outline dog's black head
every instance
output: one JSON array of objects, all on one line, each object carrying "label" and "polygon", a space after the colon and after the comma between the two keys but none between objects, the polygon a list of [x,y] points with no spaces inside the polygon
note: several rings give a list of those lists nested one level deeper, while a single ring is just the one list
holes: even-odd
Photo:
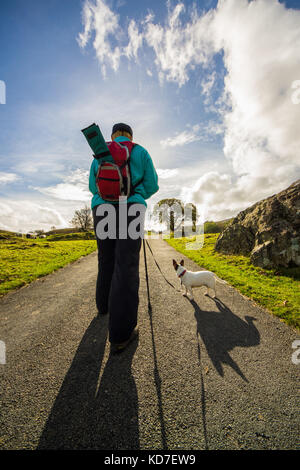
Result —
[{"label": "dog's black head", "polygon": [[[177,270],[179,265],[178,264],[176,261],[176,260],[173,259],[173,265],[176,272]],[[181,266],[185,265],[184,264],[184,260],[181,260],[180,263]]]}]

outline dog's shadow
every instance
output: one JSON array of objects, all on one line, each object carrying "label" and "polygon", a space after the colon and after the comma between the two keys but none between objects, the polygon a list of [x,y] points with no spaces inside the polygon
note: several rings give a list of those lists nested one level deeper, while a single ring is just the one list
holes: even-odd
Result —
[{"label": "dog's shadow", "polygon": [[210,298],[215,301],[218,311],[207,311],[201,310],[198,304],[194,300],[188,299],[194,308],[194,312],[197,323],[197,337],[201,338],[204,344],[209,357],[220,376],[224,377],[223,364],[229,365],[244,381],[249,382],[238,365],[232,358],[229,353],[234,347],[249,347],[258,345],[260,341],[260,335],[254,323],[255,318],[250,316],[245,316],[244,320],[235,315],[219,298]]}]

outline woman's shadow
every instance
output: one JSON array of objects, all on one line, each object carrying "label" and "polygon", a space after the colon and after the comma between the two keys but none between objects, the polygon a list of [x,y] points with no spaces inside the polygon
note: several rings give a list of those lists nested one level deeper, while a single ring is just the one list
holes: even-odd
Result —
[{"label": "woman's shadow", "polygon": [[232,358],[229,353],[234,347],[248,347],[258,345],[260,341],[260,335],[253,322],[256,318],[245,315],[245,321],[237,316],[218,298],[211,298],[215,301],[218,311],[202,311],[194,300],[189,299],[194,308],[194,312],[197,323],[197,337],[201,338],[204,344],[209,357],[220,376],[224,377],[223,364],[229,365],[244,381],[249,382],[238,365]]},{"label": "woman's shadow", "polygon": [[138,410],[138,400],[135,382],[131,372],[131,364],[138,343],[136,339],[123,353],[116,356],[109,356],[101,377],[99,377],[104,354],[108,330],[108,318],[94,318],[83,337],[61,387],[40,438],[37,449],[103,449],[107,450],[128,449],[139,449]]}]

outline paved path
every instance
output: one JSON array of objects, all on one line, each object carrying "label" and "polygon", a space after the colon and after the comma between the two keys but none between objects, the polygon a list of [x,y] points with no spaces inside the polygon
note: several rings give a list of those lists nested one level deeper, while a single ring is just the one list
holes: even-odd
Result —
[{"label": "paved path", "polygon": [[[216,300],[203,296],[203,289],[197,289],[194,301],[188,300],[169,286],[159,272],[149,251],[147,255],[153,316],[148,315],[143,251],[141,249],[141,276],[139,317],[140,337],[122,355],[110,357],[107,339],[107,318],[96,318],[94,299],[97,259],[94,253],[58,271],[0,299],[0,340],[5,341],[7,349],[6,365],[0,365],[1,396],[0,449],[151,449],[155,450],[198,449],[297,449],[300,419],[297,414],[299,366],[292,363],[292,342],[299,337],[299,333],[265,312],[228,285],[218,284]],[[150,244],[166,277],[179,288],[172,264],[173,257],[180,261],[183,257],[162,240],[151,240]],[[200,269],[186,257],[186,267],[195,270]]]}]

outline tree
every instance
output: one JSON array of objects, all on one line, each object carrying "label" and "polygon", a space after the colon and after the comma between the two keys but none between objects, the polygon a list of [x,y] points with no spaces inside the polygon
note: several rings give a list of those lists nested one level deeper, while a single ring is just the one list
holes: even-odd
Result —
[{"label": "tree", "polygon": [[165,222],[172,233],[181,225],[183,218],[183,206],[182,202],[178,199],[174,198],[161,199],[157,204],[157,209],[159,216],[159,223]]},{"label": "tree", "polygon": [[76,210],[72,219],[70,223],[71,223],[73,227],[77,228],[82,231],[86,232],[92,229],[93,227],[93,219],[91,214],[91,210],[86,206],[80,210]]},{"label": "tree", "polygon": [[[159,201],[155,210],[155,215],[158,216],[160,223],[165,222],[172,233],[179,230],[178,229],[182,226],[184,222],[192,222],[191,225],[195,231],[196,217],[196,209],[195,205],[191,203],[184,205],[181,200],[174,198],[167,198]],[[187,208],[192,215],[192,219],[193,220],[189,221],[186,216]]]}]

